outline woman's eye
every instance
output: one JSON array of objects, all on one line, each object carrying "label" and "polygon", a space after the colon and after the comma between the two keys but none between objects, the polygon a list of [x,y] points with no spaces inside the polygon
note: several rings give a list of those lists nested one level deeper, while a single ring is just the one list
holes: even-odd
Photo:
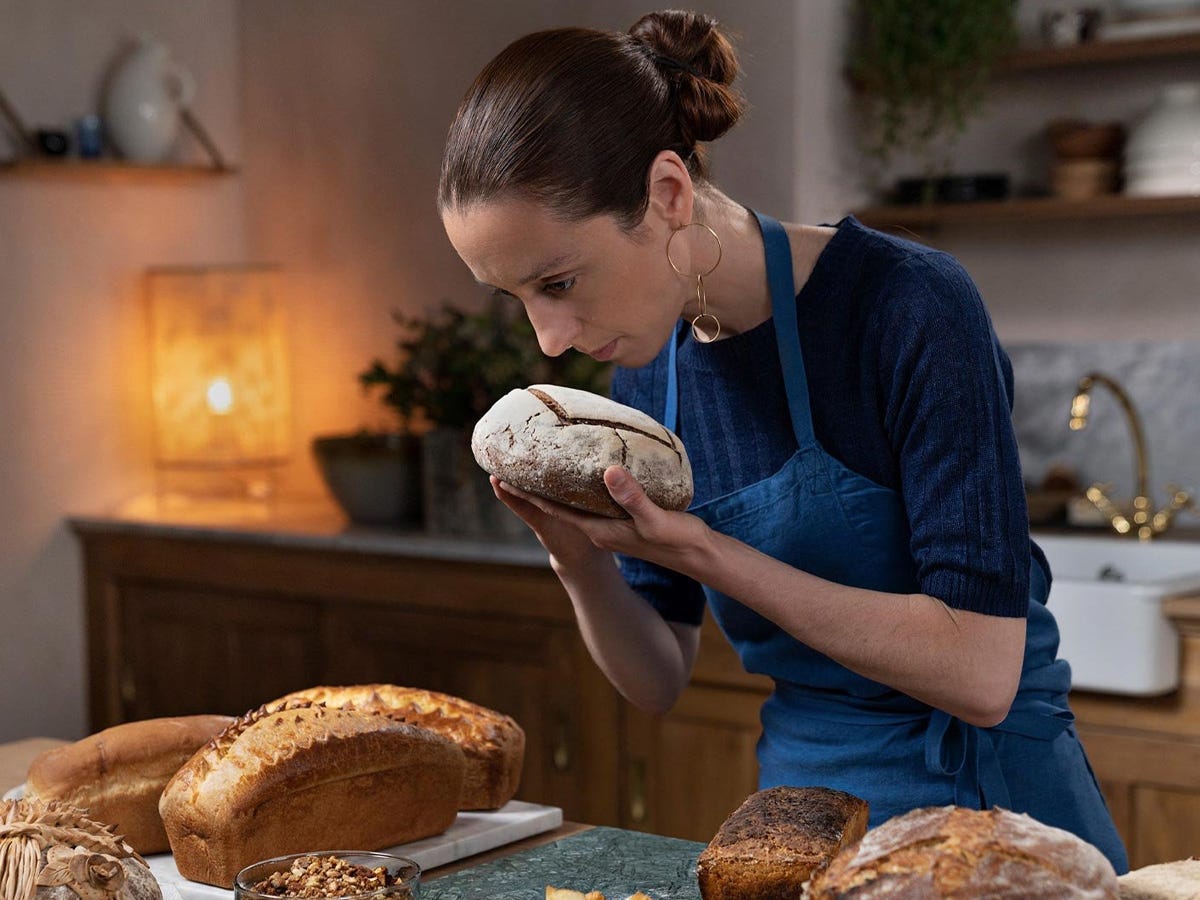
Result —
[{"label": "woman's eye", "polygon": [[499,288],[494,288],[490,293],[490,297],[513,297],[514,295],[507,291]]},{"label": "woman's eye", "polygon": [[575,277],[569,278],[544,284],[542,288],[543,292],[552,295],[560,295],[571,289],[575,282]]}]

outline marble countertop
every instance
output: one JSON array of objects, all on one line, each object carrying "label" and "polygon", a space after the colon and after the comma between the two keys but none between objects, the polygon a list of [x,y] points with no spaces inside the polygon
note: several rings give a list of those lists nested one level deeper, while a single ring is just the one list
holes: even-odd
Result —
[{"label": "marble countertop", "polygon": [[447,535],[354,525],[330,502],[318,499],[291,499],[268,503],[237,501],[166,501],[146,495],[107,513],[73,515],[67,521],[80,534],[141,534],[197,540],[205,540],[430,559],[540,567],[549,567],[548,555],[532,536],[525,540]]},{"label": "marble countertop", "polygon": [[422,887],[422,900],[536,900],[543,897],[546,885],[585,892],[598,890],[611,900],[623,900],[639,890],[657,900],[701,900],[695,872],[696,861],[705,844],[609,827],[596,827],[550,843],[463,869],[451,875],[432,880]]}]

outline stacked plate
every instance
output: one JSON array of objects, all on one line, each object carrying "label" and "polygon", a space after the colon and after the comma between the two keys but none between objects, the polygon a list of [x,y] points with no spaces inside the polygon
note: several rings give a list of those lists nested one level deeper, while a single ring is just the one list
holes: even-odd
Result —
[{"label": "stacked plate", "polygon": [[1200,82],[1171,84],[1163,89],[1152,109],[1133,130],[1126,147],[1125,162],[1125,193],[1137,196],[1200,196]]}]

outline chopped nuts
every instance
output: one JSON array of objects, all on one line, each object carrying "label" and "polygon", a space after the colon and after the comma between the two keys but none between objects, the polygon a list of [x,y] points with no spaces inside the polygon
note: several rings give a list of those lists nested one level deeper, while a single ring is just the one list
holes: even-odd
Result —
[{"label": "chopped nuts", "polygon": [[353,864],[341,858],[332,856],[301,856],[292,861],[290,868],[276,872],[253,886],[255,892],[272,897],[295,898],[323,898],[348,897],[369,894],[389,888],[398,888],[396,895],[401,898],[412,896],[400,879],[381,866],[373,868]]}]

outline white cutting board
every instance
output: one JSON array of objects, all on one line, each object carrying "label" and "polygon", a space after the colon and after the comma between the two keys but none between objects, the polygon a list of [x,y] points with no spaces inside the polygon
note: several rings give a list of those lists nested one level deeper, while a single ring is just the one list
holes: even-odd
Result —
[{"label": "white cutting board", "polygon": [[[554,829],[563,823],[562,809],[513,800],[499,810],[488,812],[460,812],[455,821],[447,831],[439,835],[391,848],[386,851],[414,859],[424,871]],[[183,900],[231,900],[233,891],[186,880],[180,875],[170,854],[146,856],[151,870],[160,883],[174,887]],[[4,799],[19,797],[23,792],[23,785],[6,792]],[[313,850],[361,849],[327,847]]]}]

